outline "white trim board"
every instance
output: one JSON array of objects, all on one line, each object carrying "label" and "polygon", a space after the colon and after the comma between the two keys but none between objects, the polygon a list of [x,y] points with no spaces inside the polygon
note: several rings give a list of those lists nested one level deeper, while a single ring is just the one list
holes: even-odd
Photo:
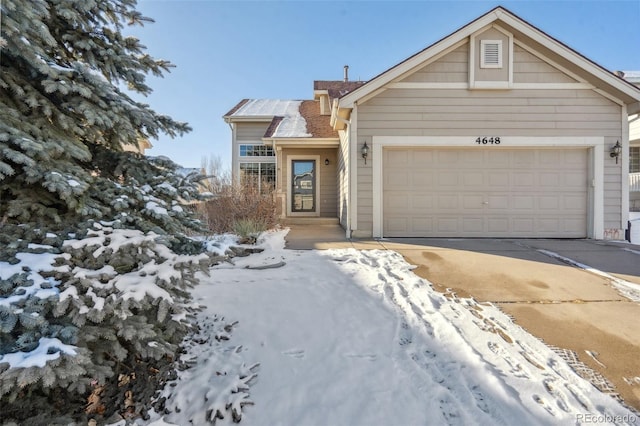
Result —
[{"label": "white trim board", "polygon": [[538,137],[510,136],[500,137],[500,145],[478,145],[475,141],[478,136],[374,136],[371,144],[372,180],[373,202],[372,207],[373,229],[373,238],[383,238],[383,215],[382,185],[383,179],[383,148],[388,147],[404,147],[408,148],[421,147],[448,148],[488,149],[547,148],[562,147],[591,148],[593,153],[593,162],[589,166],[593,171],[593,179],[590,189],[592,193],[592,202],[589,207],[592,223],[588,224],[587,234],[590,238],[604,239],[604,170],[605,138],[600,136],[594,137]]}]

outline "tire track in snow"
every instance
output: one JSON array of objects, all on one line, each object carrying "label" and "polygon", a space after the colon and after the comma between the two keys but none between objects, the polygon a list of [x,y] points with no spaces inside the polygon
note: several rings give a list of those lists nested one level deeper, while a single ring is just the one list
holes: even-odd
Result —
[{"label": "tire track in snow", "polygon": [[[396,310],[398,317],[393,355],[399,360],[409,359],[420,373],[412,377],[412,381],[427,383],[432,387],[426,396],[434,401],[440,412],[440,423],[453,425],[472,424],[510,424],[510,419],[501,414],[503,405],[520,405],[522,424],[555,423],[561,421],[575,421],[578,414],[616,415],[602,404],[594,402],[600,398],[608,398],[574,373],[557,354],[513,323],[509,317],[493,306],[481,306],[472,299],[459,299],[454,295],[445,296],[436,292],[428,282],[412,273],[411,268],[398,253],[374,250],[356,252],[350,261],[342,266],[348,269],[350,263],[356,267],[367,267],[376,269],[378,281],[366,283],[369,290],[383,294],[384,300]],[[620,414],[629,414],[621,405]]]}]

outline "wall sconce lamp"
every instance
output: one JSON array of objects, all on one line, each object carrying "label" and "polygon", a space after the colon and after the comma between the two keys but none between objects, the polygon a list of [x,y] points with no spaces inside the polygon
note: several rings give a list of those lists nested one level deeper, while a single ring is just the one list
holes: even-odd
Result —
[{"label": "wall sconce lamp", "polygon": [[367,156],[368,158],[369,148],[366,141],[365,140],[364,144],[361,149],[361,154],[363,159],[364,159],[366,165]]},{"label": "wall sconce lamp", "polygon": [[616,159],[616,164],[618,163],[618,159],[620,156],[622,151],[622,147],[619,142],[618,140],[615,145],[611,147],[610,153],[610,157]]},{"label": "wall sconce lamp", "polygon": [[327,167],[330,163],[330,161],[327,157],[324,161],[324,163]]}]

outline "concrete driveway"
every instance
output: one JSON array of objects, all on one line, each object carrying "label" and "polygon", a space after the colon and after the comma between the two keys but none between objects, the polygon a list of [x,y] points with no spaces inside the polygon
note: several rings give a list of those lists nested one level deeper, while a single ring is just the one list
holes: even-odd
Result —
[{"label": "concrete driveway", "polygon": [[[307,226],[292,228],[287,238],[287,247],[297,249],[318,249],[351,247],[359,249],[386,249],[398,252],[416,266],[415,273],[430,281],[439,290],[453,297],[472,297],[479,302],[494,303],[513,318],[515,322],[563,354],[578,372],[604,391],[619,394],[627,404],[640,411],[640,287],[640,247],[627,244],[589,240],[457,239],[413,239],[349,240],[344,237],[344,231],[337,226],[332,231],[325,228],[317,230]],[[630,283],[631,293],[636,301],[624,296],[618,284]],[[585,270],[586,265],[594,270]]]}]

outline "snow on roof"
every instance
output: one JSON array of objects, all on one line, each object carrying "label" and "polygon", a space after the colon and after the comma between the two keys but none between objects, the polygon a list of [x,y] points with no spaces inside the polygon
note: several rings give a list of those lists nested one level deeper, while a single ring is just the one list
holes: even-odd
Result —
[{"label": "snow on roof", "polygon": [[234,112],[230,115],[235,117],[240,116],[292,116],[299,115],[299,107],[302,101],[294,100],[266,99],[250,99]]},{"label": "snow on roof", "polygon": [[297,100],[261,99],[250,99],[240,105],[235,111],[230,114],[231,117],[274,117],[274,128],[269,131],[270,137],[279,138],[293,138],[312,137],[312,134],[307,131],[307,123],[300,111],[300,107],[303,101]]},{"label": "snow on roof", "polygon": [[632,83],[640,83],[640,71],[622,71],[624,79]]},{"label": "snow on roof", "polygon": [[285,138],[308,137],[312,136],[307,130],[306,120],[302,117],[303,116],[299,114],[295,116],[285,116],[280,122],[273,133],[272,137],[277,138]]}]

